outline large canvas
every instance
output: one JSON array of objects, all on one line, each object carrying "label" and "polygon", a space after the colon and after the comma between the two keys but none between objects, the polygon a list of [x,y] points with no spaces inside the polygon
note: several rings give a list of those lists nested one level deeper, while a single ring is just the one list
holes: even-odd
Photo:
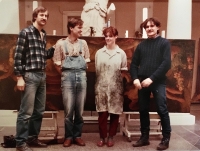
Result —
[{"label": "large canvas", "polygon": [[[194,60],[195,40],[170,40],[171,46],[171,54],[172,64],[171,68],[167,74],[167,99],[168,107],[170,112],[190,112],[190,104],[192,101],[191,96]],[[16,78],[13,71],[14,55],[17,38],[18,35],[10,34],[0,34],[0,109],[19,109],[20,103],[20,92],[16,88]],[[85,110],[90,111],[95,111],[95,96],[94,92],[95,76],[95,54],[97,50],[103,47],[105,43],[103,37],[81,37],[86,40],[90,49],[91,61],[88,65],[87,76],[87,95],[85,107]],[[61,91],[60,86],[60,76],[58,72],[57,72],[51,59],[47,60],[47,66],[46,70],[47,78],[46,80],[47,84],[47,91],[46,110],[62,110],[63,108]],[[138,111],[137,96],[137,89],[133,86],[131,78],[128,71],[125,73],[123,73],[124,83],[124,111]],[[125,52],[127,56],[128,60],[128,68],[130,68],[131,59],[135,49],[142,39],[126,38],[118,38],[117,43]],[[64,37],[58,36],[47,36],[47,48],[48,48],[55,44],[57,40]],[[153,98],[152,97],[152,101],[150,111],[156,111]]]}]

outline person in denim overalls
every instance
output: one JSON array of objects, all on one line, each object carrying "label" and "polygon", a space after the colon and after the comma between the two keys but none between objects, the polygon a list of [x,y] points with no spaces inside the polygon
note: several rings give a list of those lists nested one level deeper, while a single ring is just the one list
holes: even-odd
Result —
[{"label": "person in denim overalls", "polygon": [[89,56],[90,58],[89,50],[86,41],[81,39],[77,38],[81,36],[83,22],[81,19],[71,18],[67,24],[69,37],[58,40],[56,44],[55,51],[53,59],[55,66],[57,70],[61,75],[61,85],[63,100],[64,109],[65,117],[65,140],[63,146],[67,147],[71,146],[72,142],[73,142],[80,146],[85,146],[85,142],[81,138],[82,129],[83,123],[83,118],[82,116],[86,97],[87,81],[86,73],[87,65],[86,63],[90,61]]}]

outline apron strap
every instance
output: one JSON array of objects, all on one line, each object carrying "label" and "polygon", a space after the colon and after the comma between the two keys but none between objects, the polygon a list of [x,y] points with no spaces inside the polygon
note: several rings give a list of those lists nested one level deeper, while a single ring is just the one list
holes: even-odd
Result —
[{"label": "apron strap", "polygon": [[66,40],[64,40],[65,53],[65,54],[68,53],[67,44]]},{"label": "apron strap", "polygon": [[78,42],[79,40],[80,47],[80,51],[82,54],[82,40],[79,39]]}]

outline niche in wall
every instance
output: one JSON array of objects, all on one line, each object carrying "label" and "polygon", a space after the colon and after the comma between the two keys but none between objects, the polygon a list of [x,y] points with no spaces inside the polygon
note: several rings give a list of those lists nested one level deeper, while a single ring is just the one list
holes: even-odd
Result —
[{"label": "niche in wall", "polygon": [[68,35],[67,27],[68,19],[71,17],[81,17],[81,11],[63,11],[63,35]]}]

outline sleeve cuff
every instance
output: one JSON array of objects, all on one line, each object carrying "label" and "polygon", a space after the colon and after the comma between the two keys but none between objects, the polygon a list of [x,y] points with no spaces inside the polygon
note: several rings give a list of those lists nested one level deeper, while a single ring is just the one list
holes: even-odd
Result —
[{"label": "sleeve cuff", "polygon": [[92,61],[88,58],[84,60],[86,61],[84,62],[88,62]]},{"label": "sleeve cuff", "polygon": [[122,68],[120,69],[122,70],[128,70],[128,68],[126,67]]},{"label": "sleeve cuff", "polygon": [[57,64],[55,65],[59,66],[61,65],[61,61],[55,61],[54,64]]}]

